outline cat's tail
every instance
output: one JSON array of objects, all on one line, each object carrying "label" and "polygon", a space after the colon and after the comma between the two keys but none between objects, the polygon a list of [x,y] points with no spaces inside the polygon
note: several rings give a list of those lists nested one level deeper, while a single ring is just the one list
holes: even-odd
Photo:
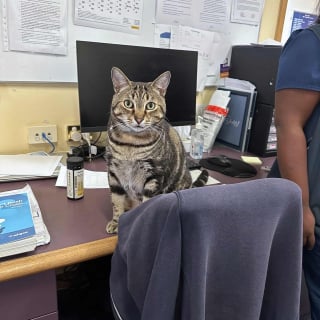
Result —
[{"label": "cat's tail", "polygon": [[193,183],[192,185],[193,189],[195,187],[201,187],[205,185],[206,185],[206,184],[208,180],[209,174],[207,170],[203,169],[200,174],[197,178]]}]

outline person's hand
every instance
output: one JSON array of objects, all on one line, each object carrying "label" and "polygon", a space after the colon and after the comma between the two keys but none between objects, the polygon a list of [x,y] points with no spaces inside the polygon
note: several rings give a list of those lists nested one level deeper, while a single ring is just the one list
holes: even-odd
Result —
[{"label": "person's hand", "polygon": [[309,206],[305,206],[303,210],[303,245],[309,250],[310,250],[314,247],[315,241],[315,218]]}]

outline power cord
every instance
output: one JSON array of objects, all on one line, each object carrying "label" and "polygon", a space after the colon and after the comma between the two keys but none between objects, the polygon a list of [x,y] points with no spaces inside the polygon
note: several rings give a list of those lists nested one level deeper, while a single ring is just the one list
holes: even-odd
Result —
[{"label": "power cord", "polygon": [[96,145],[100,138],[101,138],[102,134],[101,130],[95,140],[96,141],[94,141],[90,144],[95,145]]},{"label": "power cord", "polygon": [[88,160],[91,161],[92,159],[92,153],[91,146],[90,133],[82,133],[82,135],[83,139],[87,142],[88,146]]},{"label": "power cord", "polygon": [[48,154],[50,154],[54,152],[55,150],[55,145],[50,140],[47,136],[46,133],[42,132],[42,139],[44,140],[51,145],[52,148],[51,151],[48,152]]},{"label": "power cord", "polygon": [[[79,156],[83,158],[87,161],[91,159],[92,160],[94,160],[100,157],[103,157],[105,153],[105,147],[101,146],[96,146],[91,144],[90,146],[87,144],[83,144],[81,145],[76,147],[72,147],[71,151],[72,152],[67,155],[70,156]],[[91,158],[89,155],[89,147],[91,150]],[[92,149],[94,149],[97,151],[93,152],[92,153]]]}]

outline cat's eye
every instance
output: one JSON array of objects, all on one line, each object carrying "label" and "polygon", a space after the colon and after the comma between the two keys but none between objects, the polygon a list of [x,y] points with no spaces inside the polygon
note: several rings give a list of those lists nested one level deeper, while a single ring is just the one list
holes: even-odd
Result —
[{"label": "cat's eye", "polygon": [[133,109],[134,107],[134,105],[132,101],[130,100],[124,100],[124,106],[129,109]]},{"label": "cat's eye", "polygon": [[145,107],[146,110],[154,110],[156,108],[156,104],[153,102],[148,102]]}]

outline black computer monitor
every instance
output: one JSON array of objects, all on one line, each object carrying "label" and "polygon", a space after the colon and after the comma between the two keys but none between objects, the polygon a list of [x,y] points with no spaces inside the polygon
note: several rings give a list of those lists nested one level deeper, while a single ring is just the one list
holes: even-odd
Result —
[{"label": "black computer monitor", "polygon": [[195,124],[196,110],[197,61],[198,53],[194,51],[177,50],[169,49],[102,43],[83,41],[77,41],[76,44],[80,122],[82,132],[97,132],[106,131],[112,98],[114,91],[111,79],[111,68],[114,66],[120,68],[127,76],[130,80],[148,82],[155,80],[160,74],[168,70],[171,72],[171,80],[166,95],[167,113],[166,115],[169,123],[175,126],[190,125]]}]

